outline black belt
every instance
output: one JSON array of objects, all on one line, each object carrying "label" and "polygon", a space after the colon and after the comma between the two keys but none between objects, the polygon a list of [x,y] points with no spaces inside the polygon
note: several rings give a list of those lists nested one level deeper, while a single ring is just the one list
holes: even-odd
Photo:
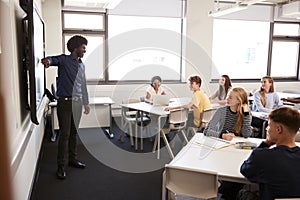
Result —
[{"label": "black belt", "polygon": [[66,101],[78,101],[82,99],[81,97],[60,97],[58,98]]}]

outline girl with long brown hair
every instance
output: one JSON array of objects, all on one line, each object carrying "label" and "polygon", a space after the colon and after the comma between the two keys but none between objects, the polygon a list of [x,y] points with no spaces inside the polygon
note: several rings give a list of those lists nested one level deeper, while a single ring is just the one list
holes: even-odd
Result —
[{"label": "girl with long brown hair", "polygon": [[228,93],[232,87],[232,83],[231,80],[228,75],[222,75],[220,80],[219,81],[219,87],[217,91],[212,95],[209,97],[210,101],[214,103],[215,102],[221,105],[225,105],[226,103],[226,98]]}]

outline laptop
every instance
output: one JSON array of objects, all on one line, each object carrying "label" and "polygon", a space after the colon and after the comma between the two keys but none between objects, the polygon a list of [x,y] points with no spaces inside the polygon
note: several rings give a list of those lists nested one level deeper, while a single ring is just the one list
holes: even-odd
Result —
[{"label": "laptop", "polygon": [[167,106],[169,105],[170,97],[167,95],[154,95],[152,99],[154,107],[155,106]]}]

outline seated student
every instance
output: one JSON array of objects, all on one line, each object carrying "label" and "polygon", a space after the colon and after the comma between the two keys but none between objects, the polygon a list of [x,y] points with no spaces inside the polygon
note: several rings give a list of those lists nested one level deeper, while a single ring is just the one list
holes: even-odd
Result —
[{"label": "seated student", "polygon": [[[274,83],[273,79],[269,76],[264,76],[261,80],[261,85],[260,89],[253,93],[254,99],[253,104],[252,111],[261,112],[271,112],[274,108],[282,106],[283,104],[278,95],[275,91],[274,87]],[[265,120],[255,117],[252,118],[252,123],[251,125],[255,127],[260,128],[260,131],[257,137],[262,137],[262,129],[264,121]]]},{"label": "seated student", "polygon": [[166,95],[165,91],[161,85],[162,80],[160,76],[156,76],[152,77],[150,86],[146,89],[146,99],[144,99],[148,102],[151,102],[154,95]]},{"label": "seated student", "polygon": [[[253,151],[250,156],[241,166],[240,171],[245,177],[251,181],[259,184],[259,199],[270,200],[268,199],[283,198],[300,198],[300,175],[299,171],[300,161],[300,149],[295,142],[295,136],[300,127],[300,115],[298,111],[294,109],[286,107],[282,107],[272,111],[269,115],[269,123],[267,129],[267,138],[255,149]],[[277,145],[274,147],[270,147],[273,145]]]},{"label": "seated student", "polygon": [[249,113],[250,109],[248,103],[248,96],[245,90],[242,88],[237,87],[232,89],[227,97],[227,102],[226,106],[221,107],[217,109],[215,113],[204,130],[204,134],[208,136],[212,136],[220,138],[227,140],[232,140],[235,135],[239,136],[248,137],[251,135],[251,117]]},{"label": "seated student", "polygon": [[181,108],[193,108],[194,121],[193,121],[195,126],[198,127],[202,126],[201,125],[203,113],[204,110],[212,108],[208,96],[202,91],[200,89],[202,81],[200,77],[198,76],[192,76],[190,77],[189,78],[190,88],[193,92],[194,93],[191,101],[186,105],[179,106],[175,107],[166,107],[165,110],[169,110]]},{"label": "seated student", "polygon": [[[207,126],[204,130],[204,135],[208,136],[212,136],[220,138],[231,141],[235,135],[239,136],[248,137],[251,135],[251,117],[249,113],[250,109],[248,103],[248,95],[246,91],[242,88],[237,88],[230,89],[230,91],[227,97],[227,105],[223,107],[218,108],[212,118],[209,122]],[[236,197],[238,192],[243,188],[244,184],[227,181],[222,181],[218,189],[218,193],[222,194],[222,199],[226,199],[230,200]]]},{"label": "seated student", "polygon": [[[212,95],[209,98],[211,102],[215,102],[221,105],[225,105],[226,103],[226,97],[229,91],[232,87],[231,79],[230,79],[228,75],[222,75],[220,80],[219,81],[219,87],[217,91]],[[217,99],[217,100],[214,99],[218,98]]]}]

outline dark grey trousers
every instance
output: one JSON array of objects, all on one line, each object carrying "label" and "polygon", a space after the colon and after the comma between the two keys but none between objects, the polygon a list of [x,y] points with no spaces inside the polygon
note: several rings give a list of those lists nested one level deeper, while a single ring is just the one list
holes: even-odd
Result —
[{"label": "dark grey trousers", "polygon": [[59,125],[59,131],[60,131],[59,135],[58,144],[57,165],[60,166],[64,166],[66,161],[66,154],[68,150],[69,161],[72,160],[76,160],[77,154],[77,139],[79,123],[82,115],[82,100],[80,99],[76,101],[60,99],[58,100],[57,109],[57,113]]}]

